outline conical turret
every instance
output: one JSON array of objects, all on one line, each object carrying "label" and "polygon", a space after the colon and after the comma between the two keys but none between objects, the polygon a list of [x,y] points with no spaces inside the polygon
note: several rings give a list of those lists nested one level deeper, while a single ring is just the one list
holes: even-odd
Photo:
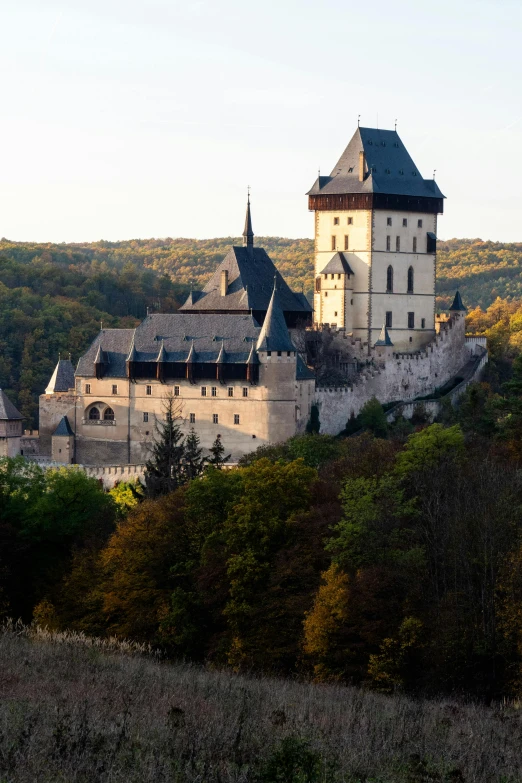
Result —
[{"label": "conical turret", "polygon": [[243,235],[243,245],[249,248],[253,248],[254,242],[254,236],[252,226],[251,216],[250,201],[248,194],[245,222],[244,230]]},{"label": "conical turret", "polygon": [[459,291],[457,290],[452,304],[450,308],[449,307],[450,311],[465,312],[468,310],[464,305]]},{"label": "conical turret", "polygon": [[392,342],[387,329],[386,324],[383,324],[379,337],[375,344],[375,346],[393,347],[393,342]]}]

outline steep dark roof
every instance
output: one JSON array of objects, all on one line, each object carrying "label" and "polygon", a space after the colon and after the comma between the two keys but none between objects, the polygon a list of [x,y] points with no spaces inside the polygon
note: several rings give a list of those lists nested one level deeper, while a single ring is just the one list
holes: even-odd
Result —
[{"label": "steep dark roof", "polygon": [[291,341],[280,301],[279,292],[275,286],[270,301],[270,302],[256,347],[258,351],[296,351],[295,347]]},{"label": "steep dark roof", "polygon": [[466,312],[467,308],[464,305],[459,291],[457,290],[452,304],[450,308],[449,307],[450,311],[457,311]]},{"label": "steep dark roof", "polygon": [[321,270],[321,274],[338,273],[350,275],[354,274],[345,256],[342,252],[337,252],[330,260],[326,266]]},{"label": "steep dark roof", "polygon": [[315,379],[315,375],[312,370],[309,369],[299,354],[297,356],[296,376],[296,380],[311,380]]},{"label": "steep dark roof", "polygon": [[[424,180],[396,131],[360,127],[356,131],[328,178],[323,176],[317,179],[308,195],[316,195],[370,193],[378,193],[418,197],[445,198],[434,179]],[[359,166],[360,152],[364,152],[366,168],[364,181],[359,181]]]},{"label": "steep dark roof", "polygon": [[393,344],[389,335],[386,325],[383,325],[378,339],[375,344],[375,346],[384,346],[388,347],[393,346]]},{"label": "steep dark roof", "polygon": [[[281,306],[285,312],[302,312],[304,316],[313,310],[304,296],[293,293],[263,248],[233,246],[216,270],[202,292],[193,292],[179,310],[183,312],[202,312],[206,311],[223,312],[234,312],[267,311],[272,293],[275,277],[279,293]],[[220,289],[221,273],[224,269],[228,271],[228,289],[226,296],[221,296]]]},{"label": "steep dark roof", "polygon": [[23,417],[13,404],[8,398],[4,391],[0,389],[0,420],[21,420]]},{"label": "steep dark roof", "polygon": [[108,362],[104,377],[126,377],[126,361],[134,337],[134,362],[156,362],[163,344],[162,362],[186,362],[193,347],[192,361],[208,363],[216,362],[222,347],[225,353],[227,363],[246,363],[252,347],[257,341],[262,329],[251,315],[178,313],[149,315],[136,329],[114,329],[101,331],[84,355],[79,360],[76,375],[91,378],[94,374],[94,362],[101,343]]},{"label": "steep dark roof", "polygon": [[47,394],[51,394],[55,392],[65,392],[73,388],[74,388],[74,368],[70,360],[62,360],[60,359],[55,368],[45,392]]},{"label": "steep dark roof", "polygon": [[74,435],[69,423],[67,416],[63,416],[54,432],[53,431],[53,436],[70,436]]}]

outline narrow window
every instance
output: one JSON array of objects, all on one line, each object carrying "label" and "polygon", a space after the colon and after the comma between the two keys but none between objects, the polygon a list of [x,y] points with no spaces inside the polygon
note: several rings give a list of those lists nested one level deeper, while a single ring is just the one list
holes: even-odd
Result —
[{"label": "narrow window", "polygon": [[388,328],[392,328],[392,311],[386,311],[386,321],[385,319],[386,327]]},{"label": "narrow window", "polygon": [[193,424],[195,423],[196,419],[195,413],[190,413],[189,415],[190,423]]},{"label": "narrow window", "polygon": [[417,238],[415,237],[413,237],[413,252],[416,253],[417,251]]},{"label": "narrow window", "polygon": [[151,385],[147,385],[146,388],[146,395],[152,395],[152,387]]},{"label": "narrow window", "polygon": [[202,386],[201,389],[201,395],[202,397],[206,397],[207,395],[207,388],[206,386]]},{"label": "narrow window", "polygon": [[334,314],[335,317],[339,316],[338,315],[338,311],[335,311]]},{"label": "narrow window", "polygon": [[233,397],[234,395],[234,388],[232,387],[228,387],[228,397]]},{"label": "narrow window", "polygon": [[425,329],[425,318],[422,318],[421,321],[421,328]]},{"label": "narrow window", "polygon": [[391,250],[391,238],[392,237],[388,236],[386,238],[386,250],[389,251]]},{"label": "narrow window", "polygon": [[414,289],[414,271],[412,266],[410,266],[408,270],[407,279],[407,292],[409,293],[413,293]]},{"label": "narrow window", "polygon": [[413,329],[414,327],[414,312],[408,312],[408,327],[409,329]]},{"label": "narrow window", "polygon": [[344,249],[346,252],[349,248],[349,237],[350,236],[346,235],[344,237]]},{"label": "narrow window", "polygon": [[347,220],[347,224],[349,225],[353,225],[353,217],[348,217]]},{"label": "narrow window", "polygon": [[396,239],[396,252],[400,252],[400,236],[397,236]]},{"label": "narrow window", "polygon": [[90,383],[86,383],[85,386],[85,392],[86,394],[90,394],[91,392],[91,385]]},{"label": "narrow window", "polygon": [[387,293],[392,293],[393,291],[393,268],[390,264],[387,269],[387,280],[386,289]]},{"label": "narrow window", "polygon": [[[271,357],[272,352],[270,351],[271,350],[267,351],[267,356],[270,357]],[[326,293],[325,295],[327,295]]]},{"label": "narrow window", "polygon": [[422,228],[423,224],[423,220],[422,219],[418,219],[418,228]]},{"label": "narrow window", "polygon": [[112,395],[117,395],[118,393],[118,386],[116,385],[112,385]]},{"label": "narrow window", "polygon": [[277,355],[278,357],[282,356],[282,352],[281,351],[277,351]]},{"label": "narrow window", "polygon": [[242,396],[246,398],[247,396],[248,398],[248,387],[243,387],[242,390]]},{"label": "narrow window", "polygon": [[318,294],[321,290],[321,278],[319,275],[315,280],[315,290]]},{"label": "narrow window", "polygon": [[[328,292],[326,290],[324,295],[325,295],[326,298],[328,296]],[[268,355],[270,355],[270,352],[268,352]]]},{"label": "narrow window", "polygon": [[425,251],[429,254],[435,254],[436,252],[436,237],[434,233],[432,232],[428,232],[427,235],[427,251]]},{"label": "narrow window", "polygon": [[216,397],[217,395],[217,387],[211,387],[211,395],[212,397]]},{"label": "narrow window", "polygon": [[103,419],[106,421],[114,421],[114,412],[112,408],[108,407],[109,408],[106,408],[103,415]]},{"label": "narrow window", "polygon": [[98,408],[94,407],[90,409],[89,414],[89,420],[94,421],[100,420],[100,412]]},{"label": "narrow window", "polygon": [[336,238],[337,237],[333,236],[331,238],[331,247],[332,251],[335,251],[336,249]]},{"label": "narrow window", "polygon": [[408,223],[408,222],[407,218],[403,218],[402,223],[403,227],[407,227]]},{"label": "narrow window", "polygon": [[219,423],[218,414],[213,414],[213,422],[214,424],[218,424]]},{"label": "narrow window", "polygon": [[392,225],[392,219],[393,218],[389,217],[387,219],[387,225],[390,226]]},{"label": "narrow window", "polygon": [[238,414],[234,414],[234,425],[239,425],[240,423],[240,415]]},{"label": "narrow window", "polygon": [[339,225],[339,217],[334,217],[334,225]]},{"label": "narrow window", "polygon": [[144,412],[143,415],[143,422],[145,422],[145,423],[149,421],[149,416],[148,412]]},{"label": "narrow window", "polygon": [[180,387],[178,386],[174,386],[174,396],[179,396],[180,394]]}]

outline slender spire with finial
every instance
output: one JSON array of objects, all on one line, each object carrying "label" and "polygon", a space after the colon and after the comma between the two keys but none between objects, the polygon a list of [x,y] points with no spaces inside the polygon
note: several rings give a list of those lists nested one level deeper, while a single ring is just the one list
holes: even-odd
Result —
[{"label": "slender spire with finial", "polygon": [[246,212],[245,225],[243,235],[243,245],[248,248],[253,248],[254,242],[254,236],[252,226],[250,204],[250,186],[248,186],[247,194],[247,208]]}]

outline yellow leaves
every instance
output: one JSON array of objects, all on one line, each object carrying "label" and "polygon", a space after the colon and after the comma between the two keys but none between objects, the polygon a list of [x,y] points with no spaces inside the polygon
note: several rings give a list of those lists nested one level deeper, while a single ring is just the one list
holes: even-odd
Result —
[{"label": "yellow leaves", "polygon": [[310,657],[314,663],[314,673],[316,681],[335,679],[337,675],[328,667],[328,657],[335,651],[336,641],[335,636],[348,620],[349,602],[349,578],[340,568],[337,564],[332,564],[328,570],[322,574],[323,582],[319,588],[312,609],[305,614],[303,648],[306,655]]}]

